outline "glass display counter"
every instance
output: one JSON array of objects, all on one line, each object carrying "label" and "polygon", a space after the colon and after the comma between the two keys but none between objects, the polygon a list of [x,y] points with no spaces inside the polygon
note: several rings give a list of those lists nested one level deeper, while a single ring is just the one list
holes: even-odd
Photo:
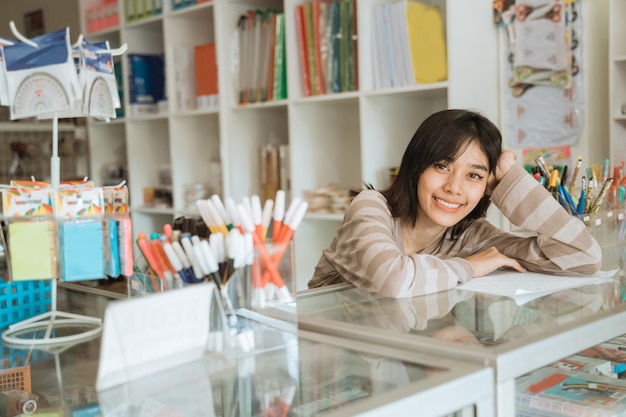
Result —
[{"label": "glass display counter", "polygon": [[515,416],[515,379],[535,369],[626,332],[626,308],[622,296],[622,285],[615,279],[603,283],[564,290],[519,305],[512,298],[457,289],[419,297],[400,299],[387,298],[346,285],[300,292],[297,299],[299,329],[402,349],[411,352],[421,352],[491,367],[496,371],[496,411],[499,416]]},{"label": "glass display counter", "polygon": [[[365,343],[356,345],[347,339],[301,331],[296,334],[280,330],[273,319],[249,315],[249,324],[261,338],[282,338],[281,344],[268,340],[258,341],[268,348],[245,354],[217,358],[209,353],[200,360],[189,362],[101,392],[95,390],[102,336],[47,351],[40,347],[33,348],[3,346],[5,368],[28,364],[33,393],[36,397],[38,410],[49,416],[65,416],[80,417],[100,415],[111,416],[277,416],[343,416],[350,415],[373,416],[406,415],[434,416],[452,415],[488,417],[494,414],[494,375],[492,369],[425,354]],[[110,300],[101,295],[80,293],[60,288],[58,304],[65,310],[102,318]]]}]

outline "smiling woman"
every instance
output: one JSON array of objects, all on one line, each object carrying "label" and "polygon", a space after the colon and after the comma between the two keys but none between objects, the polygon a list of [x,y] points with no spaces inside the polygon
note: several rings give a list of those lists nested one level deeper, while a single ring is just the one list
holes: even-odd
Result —
[{"label": "smiling woman", "polygon": [[[449,289],[472,278],[483,276],[499,268],[567,275],[587,275],[597,271],[601,263],[601,249],[581,221],[567,213],[542,185],[517,164],[515,153],[502,149],[502,138],[496,126],[485,117],[475,112],[455,109],[434,113],[420,125],[405,151],[397,177],[388,189],[380,191],[369,189],[361,191],[354,199],[329,247],[323,251],[308,286],[312,288],[344,282],[390,297],[410,297]],[[488,222],[485,216],[492,201],[512,223],[537,233],[532,237],[523,237],[504,232]]]}]

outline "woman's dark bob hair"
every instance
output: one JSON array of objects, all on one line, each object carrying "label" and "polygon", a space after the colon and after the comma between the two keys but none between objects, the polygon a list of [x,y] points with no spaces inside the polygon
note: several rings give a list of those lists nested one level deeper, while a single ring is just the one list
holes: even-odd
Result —
[{"label": "woman's dark bob hair", "polygon": [[[417,219],[418,207],[417,186],[419,178],[426,169],[436,163],[443,162],[450,163],[457,159],[471,142],[476,142],[487,156],[490,174],[495,172],[497,162],[502,150],[502,139],[499,129],[485,117],[473,111],[458,109],[449,109],[432,114],[418,127],[404,153],[396,179],[387,189],[382,192],[388,201],[392,215],[400,218],[403,223],[415,225]],[[470,223],[477,219],[485,216],[490,203],[490,197],[486,194],[479,202],[472,212],[452,228],[452,236],[456,237],[466,229]]]}]

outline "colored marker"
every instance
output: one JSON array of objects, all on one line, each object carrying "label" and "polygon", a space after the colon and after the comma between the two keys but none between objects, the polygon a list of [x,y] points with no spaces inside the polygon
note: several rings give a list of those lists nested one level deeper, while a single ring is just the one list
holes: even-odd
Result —
[{"label": "colored marker", "polygon": [[277,190],[275,198],[274,207],[273,221],[272,228],[272,240],[277,239],[279,235],[280,230],[284,216],[285,196],[285,190]]}]

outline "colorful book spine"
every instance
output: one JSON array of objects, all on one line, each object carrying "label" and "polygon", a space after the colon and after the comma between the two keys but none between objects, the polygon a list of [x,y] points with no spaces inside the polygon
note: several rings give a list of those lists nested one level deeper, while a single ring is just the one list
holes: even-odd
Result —
[{"label": "colorful book spine", "polygon": [[298,40],[299,52],[302,77],[303,92],[305,96],[311,96],[313,92],[311,83],[309,59],[306,40],[307,36],[306,34],[304,5],[296,5],[296,25]]}]

